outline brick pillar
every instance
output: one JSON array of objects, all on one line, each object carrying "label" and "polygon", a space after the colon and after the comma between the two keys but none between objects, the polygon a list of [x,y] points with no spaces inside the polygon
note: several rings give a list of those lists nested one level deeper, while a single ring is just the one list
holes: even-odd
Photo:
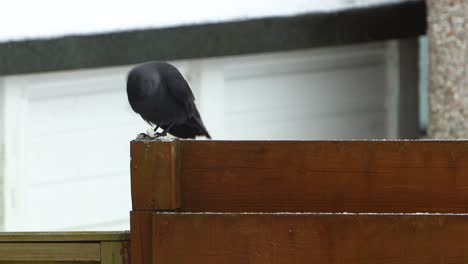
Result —
[{"label": "brick pillar", "polygon": [[468,0],[427,0],[428,14],[428,33],[430,52],[430,80],[429,103],[430,107],[429,132],[429,136],[433,138],[468,138]]}]

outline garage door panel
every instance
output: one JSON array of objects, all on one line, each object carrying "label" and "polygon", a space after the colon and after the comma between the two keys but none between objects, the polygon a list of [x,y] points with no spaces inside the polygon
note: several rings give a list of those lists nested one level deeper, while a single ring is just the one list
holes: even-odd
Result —
[{"label": "garage door panel", "polygon": [[132,126],[122,125],[110,129],[101,127],[91,130],[78,130],[73,133],[57,134],[51,134],[47,136],[40,136],[31,138],[29,142],[32,147],[26,149],[27,175],[28,183],[33,184],[61,180],[68,180],[102,174],[111,174],[121,172],[129,173],[129,157],[124,153],[128,153],[129,145],[129,140],[135,137],[135,130]]},{"label": "garage door panel", "polygon": [[[23,208],[25,217],[35,221],[28,221],[27,226],[21,226],[15,227],[14,222],[10,228],[20,230],[39,230],[41,231],[63,229],[73,226],[83,226],[115,221],[117,219],[126,219],[131,208],[128,174],[122,174],[105,177],[100,177],[79,181],[73,181],[51,184],[44,184],[32,186],[25,190],[26,195],[25,200],[30,202],[25,203]],[[121,229],[125,229],[125,226],[120,226]]]},{"label": "garage door panel", "polygon": [[[229,139],[256,140],[266,139],[267,140],[302,140],[307,139],[311,140],[318,139],[354,139],[377,138],[383,138],[386,128],[385,119],[385,112],[370,113],[355,115],[339,115],[334,117],[322,118],[313,118],[293,119],[273,121],[266,122],[254,116],[250,117],[249,122],[241,122],[235,119],[227,119],[226,122],[228,127],[226,128],[229,132]],[[326,135],[322,131],[329,131]]]},{"label": "garage door panel", "polygon": [[39,135],[47,135],[66,132],[71,132],[82,129],[106,126],[110,127],[127,122],[131,122],[135,125],[138,120],[128,104],[125,92],[116,91],[107,93],[88,95],[78,95],[68,98],[56,98],[47,100],[31,101],[28,106],[27,126],[34,130],[34,134]]},{"label": "garage door panel", "polygon": [[353,106],[359,103],[383,103],[385,96],[384,72],[381,66],[372,68],[350,69],[341,71],[320,73],[308,73],[292,74],[244,80],[240,79],[231,81],[226,83],[225,93],[226,111],[235,111],[263,109],[269,107],[294,106],[303,106],[316,107],[317,111],[328,108]]}]

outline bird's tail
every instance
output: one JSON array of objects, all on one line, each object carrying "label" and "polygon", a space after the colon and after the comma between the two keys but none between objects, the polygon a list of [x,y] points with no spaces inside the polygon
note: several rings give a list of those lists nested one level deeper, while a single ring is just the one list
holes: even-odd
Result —
[{"label": "bird's tail", "polygon": [[194,108],[194,112],[193,119],[197,125],[198,129],[200,133],[200,135],[205,136],[210,139],[211,139],[211,137],[202,121],[200,114],[196,108],[195,106]]},{"label": "bird's tail", "polygon": [[199,115],[198,116],[194,116],[193,118],[197,125],[198,130],[200,134],[200,135],[205,136],[210,139],[211,139],[211,137],[203,123]]},{"label": "bird's tail", "polygon": [[204,136],[211,139],[211,137],[203,123],[200,115],[198,111],[194,105],[193,107],[192,114],[186,122],[182,124],[176,124],[171,127],[168,132],[178,137],[183,138],[194,138],[197,136]]},{"label": "bird's tail", "polygon": [[186,122],[182,124],[176,124],[172,126],[171,127],[168,131],[171,134],[180,138],[194,138],[197,136],[206,136],[206,137],[211,139],[210,135],[209,134],[200,119],[193,117],[192,117]]},{"label": "bird's tail", "polygon": [[192,104],[192,108],[190,117],[184,123],[180,124],[175,124],[169,129],[169,133],[180,138],[194,138],[197,136],[204,136],[211,139],[211,137],[203,123],[200,115],[194,104]]}]

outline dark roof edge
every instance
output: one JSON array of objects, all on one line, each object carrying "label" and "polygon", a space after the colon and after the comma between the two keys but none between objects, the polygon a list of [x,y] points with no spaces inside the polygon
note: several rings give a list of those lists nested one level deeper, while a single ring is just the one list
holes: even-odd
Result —
[{"label": "dark roof edge", "polygon": [[151,60],[171,60],[244,54],[290,50],[378,41],[419,36],[426,32],[426,9],[424,1],[415,1],[363,9],[345,10],[332,13],[316,13],[287,17],[268,18],[213,24],[202,24],[167,28],[132,31],[80,36],[70,36],[52,39],[30,40],[0,43],[0,75],[6,75],[63,70],[124,65],[138,63]]}]

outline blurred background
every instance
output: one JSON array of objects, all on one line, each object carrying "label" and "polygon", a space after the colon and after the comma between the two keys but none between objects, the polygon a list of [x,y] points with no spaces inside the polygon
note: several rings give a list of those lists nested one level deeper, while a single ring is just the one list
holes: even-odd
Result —
[{"label": "blurred background", "polygon": [[304,0],[210,1],[47,1],[3,1],[0,19],[0,64],[1,120],[0,231],[129,230],[130,193],[129,142],[149,127],[129,106],[126,94],[126,74],[132,66],[146,61],[159,60],[169,61],[179,68],[190,84],[205,124],[215,140],[254,140],[375,139],[418,138],[425,136],[427,124],[427,77],[428,61],[424,2],[416,0],[346,0],[310,1]]}]

